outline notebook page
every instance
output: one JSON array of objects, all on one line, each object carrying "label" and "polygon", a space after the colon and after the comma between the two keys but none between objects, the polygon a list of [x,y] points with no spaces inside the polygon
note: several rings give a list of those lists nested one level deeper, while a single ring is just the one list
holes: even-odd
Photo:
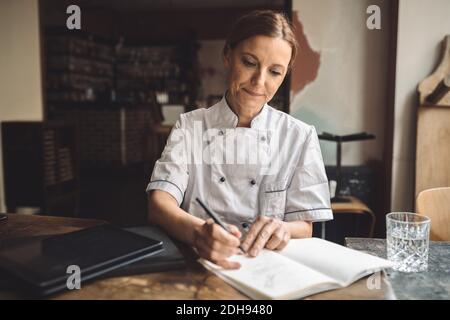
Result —
[{"label": "notebook page", "polygon": [[279,299],[300,298],[313,293],[334,288],[338,286],[332,279],[320,273],[291,260],[279,254],[269,250],[263,250],[258,256],[253,258],[243,255],[235,255],[228,260],[233,261],[237,261],[241,264],[241,268],[236,270],[225,270],[207,261],[201,261],[205,266],[226,281],[249,296],[255,299]]},{"label": "notebook page", "polygon": [[318,238],[309,238],[305,239],[292,239],[286,247],[281,253],[282,255],[299,262],[311,268],[329,276],[337,281],[343,286],[345,286],[358,279],[364,276],[388,267],[393,266],[390,261],[355,250]]}]

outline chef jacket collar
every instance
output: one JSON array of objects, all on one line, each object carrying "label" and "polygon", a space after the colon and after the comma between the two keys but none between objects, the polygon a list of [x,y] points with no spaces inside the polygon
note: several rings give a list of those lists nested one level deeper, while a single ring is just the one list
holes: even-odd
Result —
[{"label": "chef jacket collar", "polygon": [[[215,125],[216,127],[225,128],[236,128],[238,123],[238,117],[228,104],[224,95],[221,100],[213,108],[217,111]],[[250,128],[255,129],[265,129],[269,110],[269,106],[265,103],[260,111],[252,120],[250,124]]]}]

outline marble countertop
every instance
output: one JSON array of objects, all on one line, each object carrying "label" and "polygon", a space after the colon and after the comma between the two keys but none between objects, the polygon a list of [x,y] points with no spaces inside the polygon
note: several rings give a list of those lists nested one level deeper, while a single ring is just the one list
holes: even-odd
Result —
[{"label": "marble countertop", "polygon": [[[424,272],[412,273],[408,273],[398,272],[391,269],[386,270],[387,278],[397,299],[450,299],[450,241],[430,241],[429,252],[428,270]],[[347,247],[381,257],[386,259],[386,239],[356,238],[346,238],[345,243]]]}]

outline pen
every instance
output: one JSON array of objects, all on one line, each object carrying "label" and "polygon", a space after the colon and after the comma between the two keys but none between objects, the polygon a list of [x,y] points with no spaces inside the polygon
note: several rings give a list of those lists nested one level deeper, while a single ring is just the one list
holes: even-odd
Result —
[{"label": "pen", "polygon": [[[225,230],[229,233],[232,234],[230,230],[228,228],[215,213],[210,210],[199,198],[196,198],[196,200],[210,217],[219,225]],[[245,253],[245,251],[242,247],[242,245],[239,245],[240,250],[244,253]]]}]

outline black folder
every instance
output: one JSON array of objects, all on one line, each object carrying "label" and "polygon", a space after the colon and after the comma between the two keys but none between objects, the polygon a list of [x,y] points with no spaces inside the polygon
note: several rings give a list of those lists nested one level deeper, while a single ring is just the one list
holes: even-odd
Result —
[{"label": "black folder", "polygon": [[114,270],[104,275],[106,277],[126,276],[157,272],[162,272],[170,270],[181,269],[186,268],[186,259],[172,240],[167,234],[158,227],[150,226],[140,226],[138,227],[127,228],[126,230],[132,232],[141,236],[162,241],[163,245],[163,250],[153,255],[147,257],[141,260]]},{"label": "black folder", "polygon": [[120,268],[149,257],[154,254],[160,253],[163,249],[162,241],[142,236],[132,232],[106,224],[65,234],[27,241],[20,244],[4,247],[0,252],[0,269],[19,280],[32,295],[50,295],[67,288],[68,279],[73,273],[68,273],[68,266],[78,266],[81,272],[81,286],[87,281],[98,277]]}]

